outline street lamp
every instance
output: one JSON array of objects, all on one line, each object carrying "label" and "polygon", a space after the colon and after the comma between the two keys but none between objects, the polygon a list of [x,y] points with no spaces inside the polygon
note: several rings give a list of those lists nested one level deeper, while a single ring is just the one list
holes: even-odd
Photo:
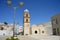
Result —
[{"label": "street lamp", "polygon": [[11,0],[7,0],[7,4],[9,8],[10,7],[12,3]]},{"label": "street lamp", "polygon": [[16,16],[15,18],[16,10],[17,7],[13,7],[14,9],[14,17],[13,28],[13,37],[16,36],[15,28],[15,24]]},{"label": "street lamp", "polygon": [[[13,7],[14,9],[14,17],[13,28],[13,36],[14,38],[16,34],[15,33],[15,29],[14,31],[15,27],[15,20],[16,16],[15,18],[16,10],[17,7]],[[12,1],[11,0],[7,0],[7,4],[9,8],[10,7],[12,3]],[[20,7],[22,7],[24,3],[23,2],[19,2]]]},{"label": "street lamp", "polygon": [[22,7],[24,3],[22,2],[18,3],[20,4],[20,7]]}]

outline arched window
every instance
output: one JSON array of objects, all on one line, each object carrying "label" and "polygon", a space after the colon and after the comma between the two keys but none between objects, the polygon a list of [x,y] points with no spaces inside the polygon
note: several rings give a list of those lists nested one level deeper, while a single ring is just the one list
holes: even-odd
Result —
[{"label": "arched window", "polygon": [[35,31],[35,34],[37,34],[37,31]]},{"label": "arched window", "polygon": [[28,22],[28,19],[26,19],[26,22]]},{"label": "arched window", "polygon": [[28,17],[28,14],[26,14],[26,17]]}]

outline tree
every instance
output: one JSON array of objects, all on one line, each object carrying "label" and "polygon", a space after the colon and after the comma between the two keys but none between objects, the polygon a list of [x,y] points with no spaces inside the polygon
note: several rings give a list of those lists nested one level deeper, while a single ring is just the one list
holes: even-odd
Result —
[{"label": "tree", "polygon": [[3,23],[6,25],[8,25],[8,23],[6,22]]}]

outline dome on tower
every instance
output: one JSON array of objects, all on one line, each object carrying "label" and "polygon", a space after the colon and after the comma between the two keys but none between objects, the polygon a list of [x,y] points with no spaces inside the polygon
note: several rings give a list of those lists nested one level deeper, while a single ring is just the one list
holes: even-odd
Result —
[{"label": "dome on tower", "polygon": [[24,12],[29,12],[29,10],[27,9],[25,9]]}]

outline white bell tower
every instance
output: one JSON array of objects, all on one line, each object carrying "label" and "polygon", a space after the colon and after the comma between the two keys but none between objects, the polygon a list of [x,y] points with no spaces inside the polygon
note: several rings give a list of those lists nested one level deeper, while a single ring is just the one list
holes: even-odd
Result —
[{"label": "white bell tower", "polygon": [[30,33],[30,17],[28,9],[25,9],[24,12],[24,21],[23,19],[24,26],[23,24],[24,28],[24,35],[29,35]]}]

